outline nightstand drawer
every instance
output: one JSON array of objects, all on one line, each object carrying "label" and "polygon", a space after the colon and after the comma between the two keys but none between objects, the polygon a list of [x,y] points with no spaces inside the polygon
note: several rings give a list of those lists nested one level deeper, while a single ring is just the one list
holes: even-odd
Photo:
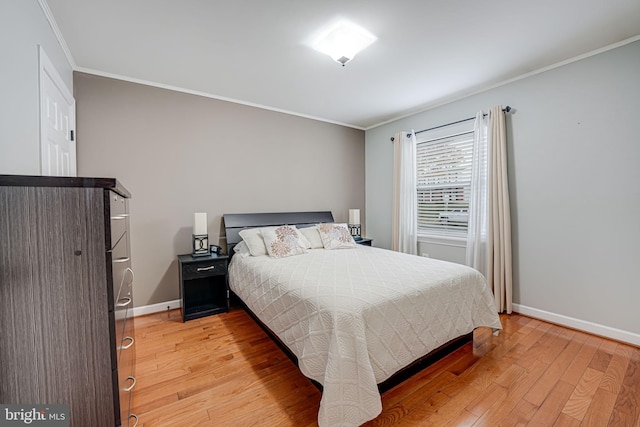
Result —
[{"label": "nightstand drawer", "polygon": [[201,262],[194,262],[182,265],[182,269],[183,279],[185,280],[202,277],[207,277],[217,275],[227,275],[227,259],[215,260],[209,259]]}]

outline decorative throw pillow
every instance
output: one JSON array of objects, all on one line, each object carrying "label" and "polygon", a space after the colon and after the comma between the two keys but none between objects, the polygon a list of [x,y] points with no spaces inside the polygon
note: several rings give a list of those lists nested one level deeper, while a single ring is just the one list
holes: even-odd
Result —
[{"label": "decorative throw pillow", "polygon": [[346,224],[326,223],[322,223],[317,225],[318,230],[325,249],[352,248],[357,245],[353,239]]},{"label": "decorative throw pillow", "polygon": [[279,258],[306,253],[305,244],[302,240],[300,234],[295,226],[288,226],[284,226],[261,228],[261,233],[268,253],[270,257]]},{"label": "decorative throw pillow", "polygon": [[301,228],[299,230],[304,237],[306,238],[309,243],[308,249],[319,249],[324,248],[323,243],[318,230],[316,226]]},{"label": "decorative throw pillow", "polygon": [[241,237],[248,247],[251,255],[254,256],[267,255],[267,250],[262,236],[259,228],[254,228],[250,229],[246,229],[239,232],[240,237]]}]

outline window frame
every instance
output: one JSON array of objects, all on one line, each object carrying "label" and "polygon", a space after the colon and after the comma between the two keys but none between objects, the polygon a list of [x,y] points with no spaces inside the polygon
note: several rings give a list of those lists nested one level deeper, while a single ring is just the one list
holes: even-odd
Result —
[{"label": "window frame", "polygon": [[[425,228],[420,226],[420,220],[421,204],[419,195],[421,191],[424,191],[425,187],[418,184],[421,180],[420,171],[421,158],[419,146],[423,144],[434,143],[449,138],[464,137],[460,139],[471,139],[464,144],[464,149],[468,151],[468,156],[473,156],[473,150],[474,128],[475,120],[469,120],[439,127],[426,131],[416,133],[416,164],[418,165],[416,171],[416,196],[418,199],[418,225],[417,232],[419,241],[425,241],[431,239],[456,241],[459,242],[467,240],[468,232],[468,221],[463,230],[458,230],[449,223],[441,228]],[[466,168],[464,173],[468,174],[468,180],[464,181],[463,187],[467,187],[464,191],[466,198],[466,211],[468,214],[468,208],[470,189],[470,183],[471,163],[470,158],[466,158]],[[431,187],[434,188],[444,188],[452,183],[447,183],[440,187]]]}]

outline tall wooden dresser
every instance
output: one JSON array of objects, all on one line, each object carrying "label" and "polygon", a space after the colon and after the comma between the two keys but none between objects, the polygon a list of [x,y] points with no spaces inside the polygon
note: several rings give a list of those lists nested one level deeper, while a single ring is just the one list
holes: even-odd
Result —
[{"label": "tall wooden dresser", "polygon": [[134,278],[130,259],[128,193],[115,179],[0,175],[0,404],[69,404],[70,426],[134,426],[138,418],[130,412],[130,401],[135,382],[134,372],[135,358],[132,285]]}]

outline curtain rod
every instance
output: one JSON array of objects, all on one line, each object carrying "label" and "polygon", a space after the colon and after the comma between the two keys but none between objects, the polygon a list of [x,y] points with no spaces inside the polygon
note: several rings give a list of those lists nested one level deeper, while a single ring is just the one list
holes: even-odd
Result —
[{"label": "curtain rod", "polygon": [[[415,134],[418,134],[424,132],[433,130],[452,125],[461,123],[472,120],[475,120],[475,117],[472,117],[464,119],[445,124],[426,129],[418,131],[415,131]],[[503,112],[508,113],[510,112],[512,108],[511,107],[507,105],[506,107],[502,109]],[[395,137],[391,137],[391,141],[393,142]],[[486,113],[483,113],[483,117],[487,115]]]}]

